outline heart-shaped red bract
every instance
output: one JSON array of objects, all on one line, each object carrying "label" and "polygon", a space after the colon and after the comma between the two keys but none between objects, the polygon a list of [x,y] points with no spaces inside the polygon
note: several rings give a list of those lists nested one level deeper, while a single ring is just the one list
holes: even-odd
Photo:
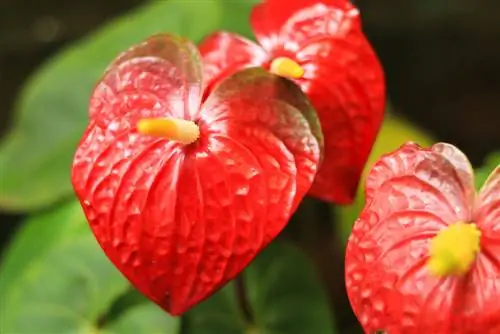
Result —
[{"label": "heart-shaped red bract", "polygon": [[[203,70],[197,49],[191,42],[171,35],[156,35],[128,50],[112,63],[92,94],[89,124],[75,155],[72,173],[72,183],[96,238],[111,261],[142,293],[173,315],[181,314],[214,292],[239,273],[283,228],[312,183],[320,160],[322,140],[318,121],[306,98],[294,84],[258,68],[245,70],[230,77],[219,85],[202,104]],[[136,124],[143,118],[172,117],[196,122],[201,134],[196,142],[187,145],[168,139],[144,135],[138,132]]]},{"label": "heart-shaped red bract", "polygon": [[[380,159],[374,166],[366,182],[366,205],[354,227],[348,244],[346,258],[346,284],[352,306],[366,333],[373,333],[378,330],[388,333],[497,334],[500,330],[500,165],[491,175],[479,192],[475,192],[473,171],[466,156],[454,146],[442,143],[424,149],[413,143],[409,143]],[[430,241],[442,230],[458,222],[475,223],[481,233],[480,250],[469,271],[463,276],[450,276],[439,278],[429,272],[428,265]]]},{"label": "heart-shaped red bract", "polygon": [[318,113],[325,138],[325,158],[309,194],[324,200],[341,204],[351,203],[355,197],[359,180],[382,122],[385,108],[385,82],[382,67],[361,28],[359,12],[348,0],[264,0],[262,4],[257,5],[252,12],[251,22],[259,44],[229,32],[218,32],[206,38],[199,47],[205,63],[205,74],[210,88],[230,74],[247,67],[260,66],[268,69],[273,60],[282,57],[290,58],[304,70],[303,76],[294,80],[308,96]]}]

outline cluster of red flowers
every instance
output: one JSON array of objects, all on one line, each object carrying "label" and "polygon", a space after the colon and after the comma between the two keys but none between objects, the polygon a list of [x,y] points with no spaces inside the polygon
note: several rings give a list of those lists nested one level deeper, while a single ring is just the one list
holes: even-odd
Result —
[{"label": "cluster of red flowers", "polygon": [[[75,155],[72,174],[72,182],[94,234],[110,260],[140,291],[171,314],[180,315],[209,296],[241,272],[263,248],[279,234],[306,194],[335,204],[347,204],[353,201],[361,174],[383,119],[385,103],[385,85],[382,67],[363,33],[358,9],[346,0],[266,0],[252,9],[251,20],[257,43],[229,32],[217,32],[203,40],[198,47],[183,38],[168,34],[155,35],[124,52],[110,65],[93,92],[90,105],[89,124]],[[367,206],[356,227],[348,249],[347,270],[350,297],[356,313],[367,330],[395,329],[389,333],[400,333],[393,319],[407,319],[394,308],[410,294],[401,284],[401,294],[391,293],[381,307],[374,301],[385,287],[404,275],[404,270],[417,270],[403,256],[419,261],[423,255],[415,255],[428,237],[450,222],[468,222],[475,217],[472,212],[470,173],[463,156],[449,146],[441,145],[429,150],[408,146],[381,161],[371,174],[367,188]],[[483,206],[477,206],[478,222],[490,222],[488,205],[500,205],[486,199]],[[392,275],[382,260],[398,249],[397,258],[390,258],[402,266]],[[402,232],[394,238],[384,233],[385,225],[396,230],[412,226],[406,233],[416,233],[416,242]],[[483,192],[486,198],[499,189],[498,172]],[[419,288],[420,293],[434,293],[435,282],[431,290]],[[403,210],[418,210],[412,215]],[[424,295],[412,300],[427,300]],[[420,223],[423,217],[430,222]]]}]

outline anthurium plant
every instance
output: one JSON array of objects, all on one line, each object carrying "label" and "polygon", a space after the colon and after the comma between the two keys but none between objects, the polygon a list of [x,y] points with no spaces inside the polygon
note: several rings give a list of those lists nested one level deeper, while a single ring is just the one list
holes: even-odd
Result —
[{"label": "anthurium plant", "polygon": [[348,0],[153,1],[109,25],[58,55],[34,76],[19,98],[17,122],[0,146],[1,183],[0,206],[5,210],[30,214],[6,252],[0,270],[1,309],[0,332],[10,334],[59,333],[284,334],[385,333],[495,334],[500,332],[499,279],[500,157],[495,153],[475,172],[466,155],[450,143],[435,143],[431,137],[386,110],[386,92],[383,68],[364,33],[359,9]]}]

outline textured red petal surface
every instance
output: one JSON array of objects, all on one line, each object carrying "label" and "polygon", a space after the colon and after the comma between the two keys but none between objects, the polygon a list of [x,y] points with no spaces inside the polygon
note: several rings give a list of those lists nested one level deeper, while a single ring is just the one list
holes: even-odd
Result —
[{"label": "textured red petal surface", "polygon": [[377,58],[364,36],[360,33],[353,33],[347,38],[327,38],[311,43],[298,52],[297,58],[306,70],[305,78],[298,81],[311,100],[319,115],[325,140],[325,159],[311,190],[311,194],[322,199],[342,204],[349,204],[355,196],[359,180],[383,120],[385,104],[385,88],[383,71]]},{"label": "textured red petal surface", "polygon": [[[382,122],[385,106],[385,79],[380,63],[361,29],[359,11],[346,0],[291,0],[284,6],[282,0],[267,0],[253,9],[251,20],[256,36],[267,54],[266,58],[258,47],[232,35],[220,33],[209,38],[200,46],[206,67],[211,69],[210,76],[215,83],[229,73],[233,73],[239,69],[260,64],[267,69],[272,59],[283,56],[293,58],[304,68],[305,74],[303,78],[296,81],[311,100],[319,115],[325,142],[325,158],[312,188],[310,194],[324,200],[341,204],[350,204],[354,199],[360,177]],[[222,52],[213,51],[217,45],[224,45]],[[241,57],[234,57],[239,52],[243,52]],[[227,50],[231,56],[227,57]]]},{"label": "textured red petal surface", "polygon": [[[366,190],[367,204],[355,225],[347,247],[346,262],[346,283],[352,307],[366,332],[381,330],[391,333],[498,333],[500,329],[500,304],[498,300],[500,296],[500,248],[486,238],[482,238],[481,251],[470,273],[463,278],[438,279],[429,274],[426,267],[430,240],[443,228],[459,221],[475,221],[483,232],[483,227],[492,217],[480,217],[474,210],[473,181],[472,170],[466,157],[456,148],[448,144],[437,144],[428,150],[411,143],[388,155],[375,164],[367,180]],[[500,189],[495,189],[491,194],[492,198],[500,196]],[[500,238],[499,230],[492,232],[493,238]],[[490,206],[478,211],[493,212]]]},{"label": "textured red petal surface", "polygon": [[[313,110],[298,87],[289,81],[270,74],[259,68],[253,68],[237,74],[221,84],[206,103],[205,109],[213,110],[205,122],[209,123],[217,120],[218,126],[223,126],[233,138],[237,138],[259,157],[258,151],[278,145],[292,153],[295,158],[291,161],[297,166],[297,188],[293,192],[295,197],[292,207],[293,212],[311,186],[317,171],[318,165],[320,161],[323,142],[318,120]],[[271,181],[270,186],[276,180],[276,195],[283,186],[282,182],[277,179]],[[272,165],[280,164],[276,159],[279,155],[275,153],[268,162]],[[286,201],[278,201],[283,206]]]},{"label": "textured red petal surface", "polygon": [[[131,48],[126,52],[122,53],[108,68],[102,80],[93,92],[90,108],[90,117],[103,127],[120,117],[130,109],[141,107],[135,100],[151,99],[160,101],[163,105],[157,109],[168,109],[168,116],[174,116],[192,119],[198,110],[202,93],[202,67],[192,65],[200,63],[201,59],[196,47],[183,38],[171,36],[167,39],[164,35],[159,34]],[[117,107],[117,103],[122,103],[121,107]],[[141,117],[148,117],[144,113]],[[129,124],[134,127],[134,123]]]},{"label": "textured red petal surface", "polygon": [[473,218],[482,232],[481,247],[481,252],[472,271],[464,284],[462,302],[460,310],[461,319],[456,320],[461,322],[463,328],[458,328],[459,322],[455,328],[455,332],[459,334],[461,329],[466,333],[489,333],[493,334],[500,333],[500,218],[500,165],[492,173],[477,196],[477,203]]},{"label": "textured red petal surface", "polygon": [[209,85],[206,94],[212,90],[210,85],[219,81],[241,69],[253,66],[259,66],[267,61],[267,54],[260,46],[245,38],[235,34],[227,32],[217,32],[205,39],[200,43],[199,50],[203,57],[205,62],[204,71],[204,78]]},{"label": "textured red petal surface", "polygon": [[[123,274],[146,296],[174,315],[182,314],[236,276],[284,227],[297,204],[312,184],[321,156],[321,137],[316,137],[314,125],[307,118],[311,108],[299,88],[258,68],[242,72],[222,83],[204,105],[200,105],[202,93],[202,70],[195,47],[187,41],[168,35],[160,35],[152,38],[122,55],[108,70],[92,96],[89,125],[75,155],[72,174],[73,185],[94,233],[105,253]],[[171,140],[140,135],[134,127],[141,118],[169,116],[196,121],[200,128],[200,139],[194,144],[185,146]]]},{"label": "textured red petal surface", "polygon": [[288,0],[285,7],[282,0],[266,0],[254,7],[251,16],[251,23],[258,41],[266,50],[275,51],[279,48],[292,52],[297,51],[299,47],[315,39],[343,35],[353,28],[360,29],[359,11],[347,0]]}]

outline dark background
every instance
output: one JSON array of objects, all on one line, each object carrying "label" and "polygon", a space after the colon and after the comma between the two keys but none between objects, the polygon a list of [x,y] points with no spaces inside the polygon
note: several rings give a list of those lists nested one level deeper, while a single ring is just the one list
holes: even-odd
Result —
[{"label": "dark background", "polygon": [[[500,23],[497,23],[500,4],[497,0],[357,0],[364,22],[365,31],[379,55],[386,71],[388,90],[394,109],[400,114],[434,134],[440,140],[450,142],[460,147],[475,164],[480,164],[487,153],[500,147]],[[41,63],[70,43],[96,28],[109,19],[143,2],[139,0],[91,0],[79,1],[57,0],[0,0],[0,138],[10,124],[13,103],[26,78],[33,73]],[[0,250],[18,224],[21,217],[0,214]]]}]

